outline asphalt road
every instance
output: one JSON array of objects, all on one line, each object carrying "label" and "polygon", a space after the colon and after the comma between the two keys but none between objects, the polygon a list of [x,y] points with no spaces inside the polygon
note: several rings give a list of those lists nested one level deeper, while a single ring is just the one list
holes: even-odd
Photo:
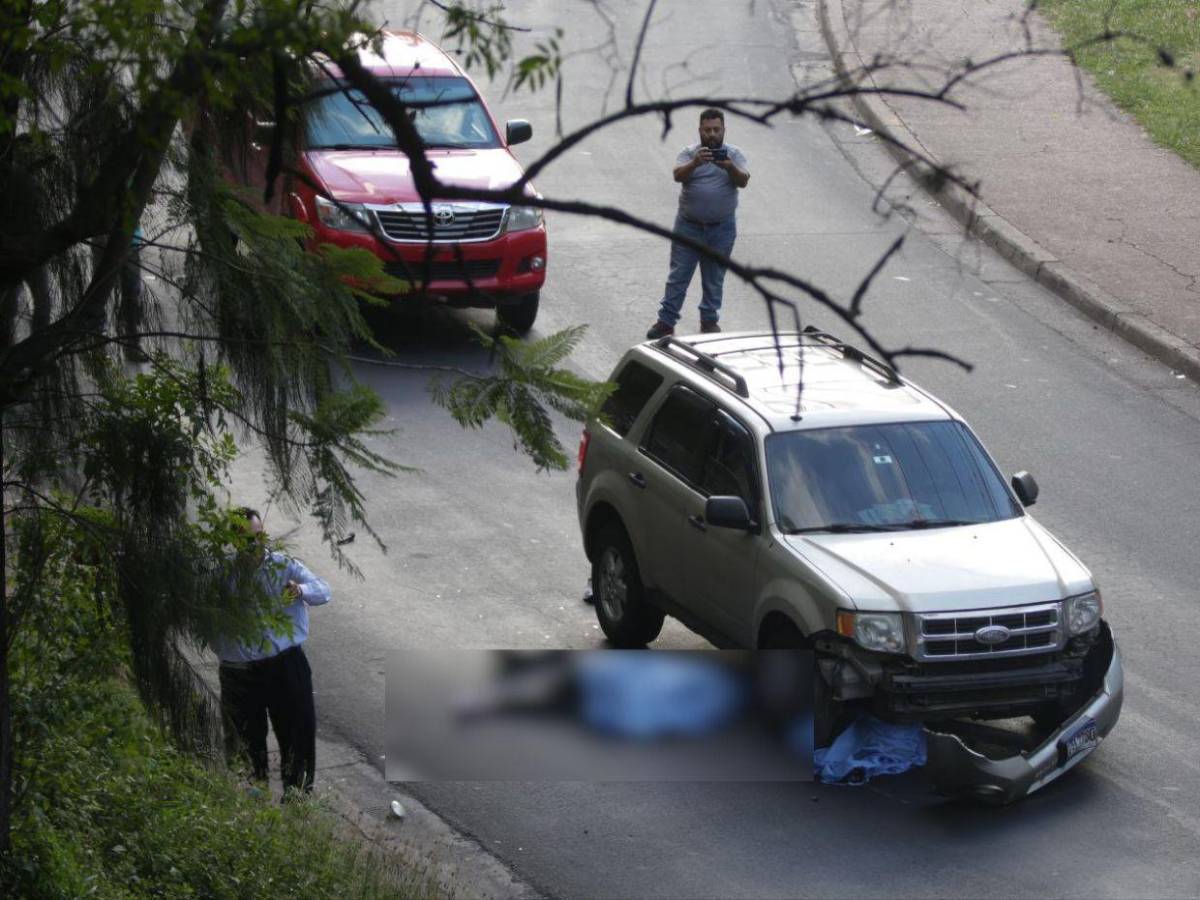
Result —
[{"label": "asphalt road", "polygon": [[[904,249],[881,272],[866,305],[866,322],[885,342],[939,347],[973,362],[970,375],[941,362],[913,360],[904,371],[965,414],[1006,472],[1027,468],[1038,477],[1043,493],[1033,512],[1096,572],[1126,665],[1126,706],[1120,725],[1094,757],[1067,778],[1017,806],[995,811],[928,797],[918,777],[886,780],[861,789],[771,784],[447,784],[412,786],[423,800],[510,865],[542,893],[562,897],[1007,896],[1200,896],[1199,606],[1200,390],[1089,324],[995,256],[964,242],[954,225],[900,180],[889,195],[912,204],[912,217],[882,217],[871,207],[889,168],[880,147],[848,126],[782,119],[773,129],[730,120],[728,138],[746,151],[753,177],[742,199],[736,255],[749,262],[786,268],[845,298],[897,234],[908,234]],[[465,432],[428,402],[428,373],[363,361],[355,371],[389,402],[391,434],[376,447],[419,471],[389,479],[363,477],[374,525],[390,550],[381,553],[361,532],[351,549],[364,579],[333,572],[336,603],[315,612],[310,646],[322,732],[351,741],[380,760],[385,659],[406,647],[505,648],[602,646],[591,608],[579,602],[587,570],[578,535],[571,473],[535,473],[500,425]],[[811,1],[661,3],[645,47],[638,96],[703,93],[787,96],[797,81],[829,70]],[[574,365],[600,378],[652,322],[668,259],[665,243],[608,224],[552,214],[550,265],[538,333],[589,323]],[[678,192],[669,175],[678,147],[694,140],[694,114],[679,115],[665,141],[660,120],[628,123],[588,139],[537,180],[546,195],[615,204],[669,226]],[[643,3],[610,3],[601,7],[616,25],[616,44],[606,45],[605,21],[590,3],[518,0],[506,4],[508,19],[536,30],[514,36],[520,50],[562,24],[567,47],[581,51],[565,65],[562,119],[567,131],[620,103]],[[398,362],[488,367],[466,324],[491,322],[485,312],[436,315],[422,334],[394,333]],[[554,94],[509,94],[497,84],[484,87],[499,118],[530,118],[536,137],[517,154],[527,163],[553,142]],[[729,280],[722,323],[728,329],[766,327],[766,309],[745,286]],[[670,624],[659,647],[703,647],[703,640]],[[319,568],[322,550],[303,527],[294,541]],[[805,321],[847,332],[810,303],[801,307]],[[402,26],[408,4],[378,3],[379,14]],[[572,452],[579,429],[566,423],[559,431]],[[696,320],[694,289],[684,324]]]}]

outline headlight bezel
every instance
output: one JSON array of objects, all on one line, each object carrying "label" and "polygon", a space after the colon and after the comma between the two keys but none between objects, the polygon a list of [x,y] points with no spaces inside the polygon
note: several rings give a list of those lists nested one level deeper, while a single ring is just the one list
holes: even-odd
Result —
[{"label": "headlight bezel", "polygon": [[321,225],[328,229],[348,233],[372,233],[369,214],[364,204],[348,203],[338,203],[319,195],[316,198],[316,216]]},{"label": "headlight bezel", "polygon": [[[1071,638],[1090,632],[1098,626],[1103,616],[1103,602],[1099,588],[1084,593],[1070,596],[1063,601],[1063,615],[1064,629],[1067,637]],[[1084,624],[1080,627],[1076,626],[1076,614],[1077,610],[1088,610],[1087,617],[1081,620]]]},{"label": "headlight bezel", "polygon": [[506,210],[504,230],[506,233],[532,230],[541,226],[544,222],[544,212],[540,207],[513,205]]},{"label": "headlight bezel", "polygon": [[861,648],[869,651],[894,655],[902,655],[908,653],[908,645],[903,613],[897,612],[890,612],[838,610],[837,615],[837,632],[844,637],[848,638]]}]

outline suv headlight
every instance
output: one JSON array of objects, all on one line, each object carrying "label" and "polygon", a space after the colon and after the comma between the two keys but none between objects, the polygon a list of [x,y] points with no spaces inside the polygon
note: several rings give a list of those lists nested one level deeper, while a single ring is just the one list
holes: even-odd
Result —
[{"label": "suv headlight", "polygon": [[510,232],[534,229],[543,223],[543,212],[539,207],[517,206],[511,206],[507,213],[505,231]]},{"label": "suv headlight", "polygon": [[898,613],[882,613],[837,611],[837,631],[841,635],[852,639],[860,646],[868,650],[889,653],[903,653],[906,649],[902,616]]},{"label": "suv headlight", "polygon": [[340,231],[361,233],[370,231],[369,215],[365,208],[362,204],[337,204],[323,197],[317,196],[316,201],[317,216],[320,222],[328,228]]},{"label": "suv headlight", "polygon": [[1098,590],[1067,598],[1065,602],[1065,616],[1068,635],[1072,636],[1084,633],[1095,627],[1100,620],[1103,609],[1101,596]]}]

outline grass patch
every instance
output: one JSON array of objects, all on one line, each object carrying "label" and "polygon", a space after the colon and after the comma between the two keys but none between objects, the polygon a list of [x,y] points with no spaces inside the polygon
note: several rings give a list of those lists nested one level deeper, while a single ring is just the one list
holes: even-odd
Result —
[{"label": "grass patch", "polygon": [[132,658],[125,620],[106,603],[105,585],[66,533],[56,536],[49,557],[34,560],[43,587],[34,590],[24,568],[12,582],[21,588],[24,613],[9,652],[15,755],[11,852],[0,857],[0,897],[41,898],[366,898],[430,897],[439,894],[427,872],[401,867],[372,844],[353,839],[339,817],[318,802],[304,799],[282,808],[275,801],[247,796],[222,760],[180,751],[150,714],[129,679]]},{"label": "grass patch", "polygon": [[[1157,143],[1171,150],[1200,169],[1200,7],[1194,0],[1042,0],[1038,7],[1062,35],[1067,48],[1080,47],[1108,29],[1137,37],[1123,37],[1079,50],[1077,57],[1081,66],[1093,75],[1099,87],[1121,108],[1133,115]],[[1174,66],[1163,65],[1160,49],[1174,61]]]},{"label": "grass patch", "polygon": [[356,843],[340,839],[334,814],[309,800],[282,807],[244,795],[228,772],[176,751],[149,720],[135,692],[116,680],[100,683],[70,685],[70,708],[42,738],[37,759],[21,759],[22,795],[13,836],[13,854],[0,871],[0,893],[15,897],[336,898],[429,896],[429,887]]}]

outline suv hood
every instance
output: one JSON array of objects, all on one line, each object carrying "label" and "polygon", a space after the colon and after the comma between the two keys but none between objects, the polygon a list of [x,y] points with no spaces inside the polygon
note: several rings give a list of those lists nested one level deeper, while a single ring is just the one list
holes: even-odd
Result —
[{"label": "suv hood", "polygon": [[854,534],[809,534],[784,537],[789,547],[846,594],[857,608],[878,611],[924,612],[968,610],[1051,601],[1093,589],[1093,582],[1087,569],[1030,516],[986,524],[919,531]]},{"label": "suv hood", "polygon": [[[309,150],[303,155],[309,167],[332,196],[344,202],[382,204],[417,202],[420,198],[413,184],[408,157],[396,150]],[[428,157],[435,166],[435,173],[443,182],[457,186],[495,190],[507,188],[520,179],[523,173],[521,166],[505,147],[479,150],[429,150]]]}]

